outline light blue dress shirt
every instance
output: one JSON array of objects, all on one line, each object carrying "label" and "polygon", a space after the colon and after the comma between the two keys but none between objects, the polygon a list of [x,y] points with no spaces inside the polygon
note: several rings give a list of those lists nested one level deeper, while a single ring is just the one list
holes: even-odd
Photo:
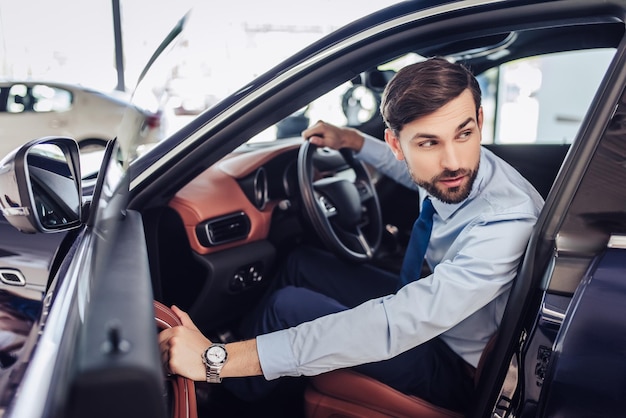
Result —
[{"label": "light blue dress shirt", "polygon": [[[408,284],[394,294],[368,301],[352,309],[330,315],[290,328],[257,337],[257,347],[264,376],[269,380],[284,376],[314,375],[336,369],[388,359],[438,336],[471,365],[476,366],[487,342],[499,326],[512,282],[543,203],[541,196],[518,172],[487,149],[483,148],[476,180],[468,198],[459,204],[447,204],[432,198],[436,211],[433,229],[426,257],[433,274]],[[426,195],[424,190],[414,184],[403,161],[397,161],[384,141],[368,137],[357,156],[400,183],[419,191],[421,203]]]}]

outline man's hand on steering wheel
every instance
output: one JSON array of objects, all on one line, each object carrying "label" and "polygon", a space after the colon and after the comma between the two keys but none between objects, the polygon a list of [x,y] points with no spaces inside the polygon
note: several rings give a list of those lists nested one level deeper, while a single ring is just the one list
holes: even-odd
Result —
[{"label": "man's hand on steering wheel", "polygon": [[362,148],[364,140],[363,135],[356,129],[344,127],[338,127],[320,120],[306,130],[302,132],[302,136],[313,144],[319,147],[328,147],[337,150],[345,147],[357,152]]}]

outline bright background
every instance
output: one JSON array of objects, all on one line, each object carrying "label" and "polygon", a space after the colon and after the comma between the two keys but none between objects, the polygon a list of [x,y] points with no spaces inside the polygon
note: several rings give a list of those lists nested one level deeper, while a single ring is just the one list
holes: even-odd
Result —
[{"label": "bright background", "polygon": [[[74,83],[109,91],[116,87],[112,0],[0,0],[0,78],[52,80]],[[269,63],[276,63],[302,47],[350,21],[393,3],[398,0],[380,0],[376,2],[364,2],[360,0],[322,0],[302,2],[295,0],[232,0],[216,2],[197,0],[196,6],[211,9],[206,24],[207,33],[214,34],[215,45],[226,55],[219,57],[218,63],[209,62],[210,53],[194,64],[209,70],[212,65],[240,67],[245,63],[250,70],[268,68]],[[126,87],[132,89],[139,73],[163,37],[195,2],[188,0],[120,0],[121,8]],[[253,55],[257,42],[273,42],[272,54]],[[223,59],[232,59],[232,65],[225,64]]]}]

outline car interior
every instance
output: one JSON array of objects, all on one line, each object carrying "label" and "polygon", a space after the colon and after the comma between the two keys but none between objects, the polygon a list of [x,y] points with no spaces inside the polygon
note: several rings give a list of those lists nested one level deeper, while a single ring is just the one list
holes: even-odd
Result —
[{"label": "car interior", "polygon": [[[618,52],[624,35],[624,24],[603,7],[584,9],[576,4],[537,12],[536,8],[520,6],[513,15],[498,11],[446,17],[445,22],[434,18],[389,29],[385,36],[358,41],[296,78],[273,84],[271,72],[258,79],[271,85],[241,106],[237,101],[216,104],[235,109],[224,118],[207,110],[130,165],[128,178],[115,171],[118,156],[130,150],[109,144],[94,190],[93,203],[106,196],[111,204],[79,207],[88,228],[99,222],[93,237],[82,229],[68,234],[57,253],[70,256],[57,258],[51,276],[77,273],[69,257],[78,251],[73,240],[82,234],[105,250],[96,260],[80,260],[99,276],[92,289],[78,288],[82,295],[106,295],[112,297],[89,300],[89,309],[79,305],[81,329],[69,329],[70,337],[59,340],[55,372],[72,383],[50,386],[48,398],[65,405],[50,416],[91,416],[113,398],[127,416],[160,416],[158,393],[168,401],[173,416],[250,417],[300,417],[401,416],[458,417],[462,415],[397,391],[347,369],[309,378],[284,378],[276,391],[258,402],[239,399],[223,387],[163,374],[153,332],[179,324],[167,307],[175,305],[188,312],[200,330],[214,342],[238,341],[240,321],[252,312],[269,287],[277,270],[293,248],[303,246],[322,248],[353,263],[368,263],[398,273],[418,207],[418,196],[344,150],[317,149],[301,137],[302,130],[319,119],[356,128],[376,138],[383,138],[385,126],[377,110],[385,85],[400,67],[434,55],[463,63],[475,73],[483,90],[483,145],[511,164],[536,187],[546,202],[520,267],[499,329],[484,352],[476,374],[476,403],[471,416],[484,416],[495,406],[505,412],[524,403],[526,416],[535,416],[547,367],[546,348],[554,344],[568,308],[594,257],[604,248],[613,230],[623,231],[623,193],[601,181],[608,175],[622,179],[626,165],[613,133],[622,131],[623,105],[607,84],[625,68]],[[523,358],[538,364],[534,375],[524,375],[516,366]],[[117,194],[106,181],[119,174],[123,193]],[[109,321],[113,306],[129,322]],[[105,236],[123,223],[112,247]],[[597,127],[615,115],[607,136]],[[304,61],[315,49],[315,45],[292,59]],[[51,218],[45,228],[52,230],[61,219]],[[116,203],[127,198],[121,218]],[[521,400],[518,387],[532,387]],[[55,325],[51,316],[45,325],[49,330]]]},{"label": "car interior", "polygon": [[[324,149],[309,151],[308,168],[299,131],[315,120],[311,110],[318,104],[307,96],[320,96],[320,91],[307,94],[292,104],[287,118],[278,111],[264,120],[273,120],[272,141],[259,140],[259,134],[238,136],[235,141],[241,144],[214,163],[206,162],[181,175],[177,183],[166,186],[146,199],[141,192],[134,204],[141,208],[148,244],[154,298],[168,307],[174,304],[189,312],[199,328],[214,340],[226,342],[237,339],[237,324],[255,305],[266,289],[280,263],[294,246],[308,245],[335,250],[319,229],[324,229],[306,210],[317,202],[306,195],[307,183],[335,177],[355,181],[363,206],[370,204],[370,187],[375,189],[380,208],[381,236],[374,227],[376,214],[361,218],[359,226],[375,251],[366,261],[392,271],[399,269],[412,224],[418,213],[416,194],[400,186],[365,164],[365,173],[359,173],[345,153]],[[337,99],[335,110],[341,112],[344,122],[378,138],[383,138],[384,125],[375,110],[385,84],[394,72],[390,68],[408,57],[444,56],[465,63],[478,75],[489,74],[512,62],[571,51],[615,50],[624,33],[623,24],[611,21],[599,21],[593,24],[542,25],[538,28],[522,27],[515,31],[475,30],[475,36],[460,40],[444,31],[434,41],[420,42],[419,36],[406,35],[393,50],[394,57],[367,57],[373,64],[345,82],[348,88]],[[494,136],[485,146],[515,166],[546,199],[575,138],[565,142],[559,137],[530,138],[525,142],[509,143]],[[221,387],[195,383],[199,413],[213,416],[256,416],[261,411],[277,416],[296,416],[304,410],[304,391],[310,384],[308,379],[288,380],[274,396],[256,403],[240,401]],[[352,231],[342,231],[338,256],[350,257],[352,251],[359,252],[358,237]],[[500,355],[504,360],[511,357],[511,349],[501,342]],[[492,129],[505,122],[494,112]],[[331,385],[347,387],[347,383],[327,377]],[[366,95],[355,98],[356,88],[362,88]],[[587,97],[584,110],[590,105],[592,97]],[[489,88],[498,87],[498,78]],[[574,120],[576,130],[582,120]],[[307,171],[313,175],[303,181]]]}]

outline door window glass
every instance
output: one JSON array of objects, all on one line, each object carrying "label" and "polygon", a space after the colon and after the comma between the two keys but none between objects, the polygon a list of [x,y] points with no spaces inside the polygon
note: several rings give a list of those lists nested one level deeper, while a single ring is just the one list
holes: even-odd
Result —
[{"label": "door window glass", "polygon": [[[477,76],[482,92],[482,103],[484,117],[482,135],[484,144],[571,144],[575,138],[585,115],[614,54],[615,49],[601,49],[563,52],[529,57],[508,62],[492,68]],[[251,142],[273,140],[284,137],[297,136],[312,122],[323,120],[338,125],[349,125],[361,128],[361,115],[371,116],[371,112],[376,113],[379,103],[371,97],[362,94],[352,82],[346,82],[317,99],[304,108],[252,138]],[[416,54],[408,54],[377,68],[396,72],[406,65],[426,59]],[[358,113],[349,111],[354,108]]]},{"label": "door window glass", "polygon": [[558,53],[526,58],[506,63],[491,69],[478,76],[483,93],[484,124],[483,129],[483,143],[553,143],[568,144],[572,143],[609,64],[614,54],[614,49],[601,49]]}]

